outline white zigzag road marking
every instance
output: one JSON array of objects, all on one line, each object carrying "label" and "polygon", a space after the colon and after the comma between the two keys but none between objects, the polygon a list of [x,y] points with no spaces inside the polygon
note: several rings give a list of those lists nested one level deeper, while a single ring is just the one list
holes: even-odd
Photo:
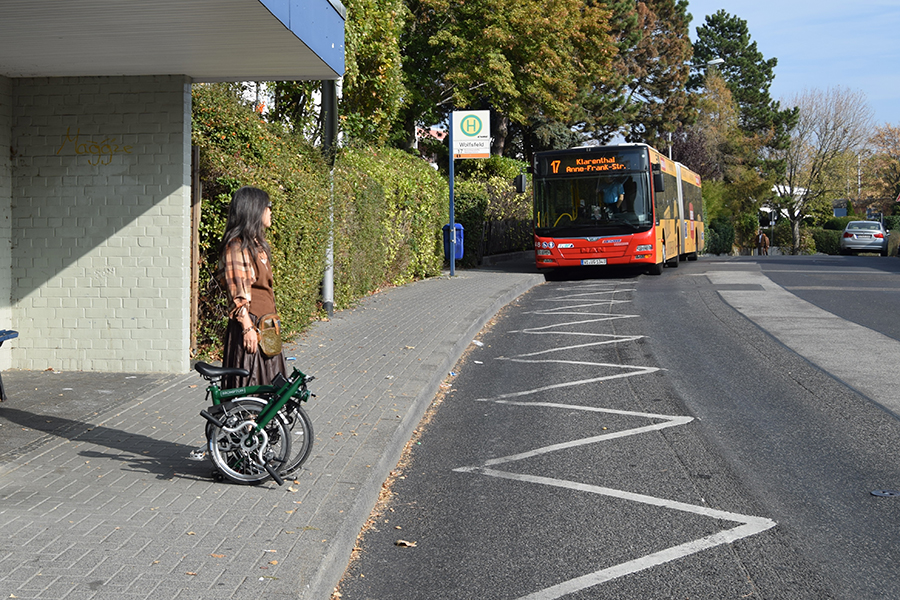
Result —
[{"label": "white zigzag road marking", "polygon": [[[636,341],[644,336],[618,336],[610,334],[559,331],[560,327],[606,321],[621,318],[634,318],[640,315],[606,315],[607,318],[578,321],[513,331],[508,333],[602,336],[614,339],[571,346],[557,347],[509,358],[503,357],[497,359],[523,363],[553,363],[633,370],[618,374],[553,384],[530,390],[503,394],[476,400],[524,407],[589,411],[662,420],[660,423],[554,444],[516,454],[489,460],[482,465],[458,468],[453,471],[473,473],[526,483],[546,485],[582,493],[590,493],[690,513],[715,519],[740,523],[736,527],[678,545],[578,577],[566,581],[522,597],[518,600],[552,600],[608,581],[680,559],[699,552],[755,535],[773,527],[777,524],[769,519],[740,514],[626,491],[559,479],[500,471],[489,467],[510,463],[553,452],[651,432],[686,424],[692,421],[693,417],[665,415],[543,402],[519,402],[507,400],[550,390],[657,372],[659,368],[642,366],[565,360],[525,360],[525,357],[591,346]],[[583,304],[566,306],[546,311],[537,311],[525,314],[592,314],[581,312],[561,312],[598,304]],[[589,294],[573,294],[557,301],[570,301],[575,297]],[[607,305],[624,301],[610,300],[602,303]],[[567,290],[584,288],[563,288]]]},{"label": "white zigzag road marking", "polygon": [[[665,422],[621,431],[607,433],[596,436],[556,444],[509,456],[492,459],[484,463],[484,467],[522,460],[552,452],[630,436],[685,424],[693,420],[693,417],[662,415],[593,407],[542,402],[516,402],[501,400],[488,400],[502,404],[526,407],[562,408],[570,411],[574,410],[657,419],[661,419]],[[477,468],[462,468],[457,471],[474,470]]]},{"label": "white zigzag road marking", "polygon": [[[590,323],[638,317],[638,315],[606,315],[605,318],[593,319],[550,325],[522,330],[511,331],[508,333],[519,333],[523,332],[527,333],[572,325],[578,325]],[[576,314],[586,314],[584,313],[573,313]]]},{"label": "white zigzag road marking", "polygon": [[571,305],[555,308],[537,310],[523,313],[524,314],[549,315],[562,314],[583,314],[587,315],[596,314],[602,314],[609,315],[609,313],[591,313],[575,311],[572,309],[581,308],[587,308],[595,306],[608,306],[611,304],[621,304],[630,303],[630,300],[611,300],[609,301],[576,305]]},{"label": "white zigzag road marking", "polygon": [[[636,288],[624,288],[618,289],[613,285],[606,285],[602,286],[594,286],[574,287],[558,288],[558,291],[577,291],[582,292],[577,294],[571,294],[561,299],[536,299],[539,301],[564,301],[568,298],[599,293],[634,292]],[[584,289],[592,289],[592,288],[597,290],[585,292]]]},{"label": "white zigzag road marking", "polygon": [[489,398],[476,399],[476,401],[486,401],[526,396],[550,390],[584,385],[604,381],[625,378],[654,372],[660,370],[654,367],[624,366],[619,364],[603,363],[592,363],[572,361],[548,360],[524,360],[516,358],[507,358],[498,360],[506,360],[523,363],[558,363],[584,365],[615,368],[619,369],[626,368],[635,369],[635,372],[622,373],[549,385],[529,390],[502,394]]},{"label": "white zigzag road marking", "polygon": [[601,334],[596,334],[584,332],[551,332],[544,331],[533,333],[537,335],[562,334],[584,336],[604,336],[614,338],[610,340],[554,348],[518,355],[517,358],[524,357],[530,357],[549,353],[594,346],[612,344],[640,339],[645,336],[624,336]]}]

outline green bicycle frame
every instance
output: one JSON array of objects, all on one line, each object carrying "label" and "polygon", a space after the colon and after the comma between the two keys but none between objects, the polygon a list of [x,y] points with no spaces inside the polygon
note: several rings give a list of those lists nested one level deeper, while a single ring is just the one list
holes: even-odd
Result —
[{"label": "green bicycle frame", "polygon": [[240,397],[260,395],[277,398],[274,402],[267,402],[265,407],[259,414],[256,423],[255,432],[260,432],[288,402],[295,394],[300,402],[306,401],[311,394],[304,386],[312,379],[295,367],[290,377],[279,387],[272,385],[263,385],[226,389],[221,389],[214,383],[207,387],[207,395],[212,401],[214,407],[219,406]]}]

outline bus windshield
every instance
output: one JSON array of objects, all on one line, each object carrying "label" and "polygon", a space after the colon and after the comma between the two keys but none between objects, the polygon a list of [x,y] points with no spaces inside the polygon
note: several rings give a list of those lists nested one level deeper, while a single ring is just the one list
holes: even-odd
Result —
[{"label": "bus windshield", "polygon": [[540,179],[535,182],[535,209],[536,233],[543,236],[562,237],[584,237],[632,233],[649,230],[653,224],[648,174],[644,172],[619,173],[594,176],[560,177]]}]

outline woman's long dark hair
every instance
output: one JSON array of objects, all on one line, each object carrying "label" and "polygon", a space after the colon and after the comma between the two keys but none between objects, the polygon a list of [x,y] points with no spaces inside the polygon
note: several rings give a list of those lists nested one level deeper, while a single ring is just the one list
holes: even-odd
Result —
[{"label": "woman's long dark hair", "polygon": [[236,239],[240,240],[242,248],[249,251],[253,257],[257,256],[261,247],[267,255],[271,256],[270,248],[265,238],[265,228],[262,221],[266,208],[270,206],[270,199],[268,193],[261,189],[245,186],[234,192],[229,208],[225,231],[219,249],[220,255],[230,243]]}]

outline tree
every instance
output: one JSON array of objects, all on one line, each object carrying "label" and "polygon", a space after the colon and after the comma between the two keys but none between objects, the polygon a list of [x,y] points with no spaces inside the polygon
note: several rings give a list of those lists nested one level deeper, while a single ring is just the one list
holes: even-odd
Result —
[{"label": "tree", "polygon": [[698,97],[699,114],[695,124],[677,133],[673,147],[673,157],[699,174],[704,180],[703,194],[705,203],[715,208],[715,214],[732,218],[738,244],[743,247],[752,246],[758,224],[758,212],[762,201],[770,195],[773,180],[757,167],[757,158],[766,138],[741,130],[739,109],[727,84],[716,69],[709,69],[706,74],[702,93]]},{"label": "tree", "polygon": [[675,138],[673,145],[673,158],[691,168],[705,180],[725,180],[726,163],[735,162],[730,156],[734,148],[741,149],[745,147],[743,143],[744,133],[739,129],[738,110],[730,90],[716,70],[709,70],[706,74],[703,90],[698,99],[698,115],[694,125],[683,129]]},{"label": "tree", "polygon": [[317,81],[280,81],[271,83],[267,88],[274,100],[273,106],[268,116],[268,120],[281,122],[287,126],[294,132],[310,142],[315,143],[322,137],[322,119],[321,110],[317,103],[322,83]]},{"label": "tree", "polygon": [[[727,83],[739,110],[740,127],[747,133],[764,139],[766,150],[783,150],[788,142],[790,130],[797,118],[795,109],[781,109],[780,103],[772,100],[769,90],[774,77],[774,69],[777,64],[777,58],[765,59],[750,36],[746,21],[720,10],[713,15],[706,17],[705,24],[697,28],[697,38],[693,50],[693,64],[696,75],[692,81],[692,86],[699,86],[711,60],[718,59],[724,61],[716,67]],[[784,165],[773,159],[771,152],[766,151],[759,155],[755,167],[764,171],[777,173],[783,170]]]},{"label": "tree", "polygon": [[876,193],[880,196],[896,200],[900,195],[900,128],[886,124],[875,129],[875,133],[870,138],[869,143],[873,151],[871,161],[874,171],[875,180],[874,185]]},{"label": "tree", "polygon": [[583,116],[577,125],[591,138],[604,142],[621,133],[629,141],[649,143],[656,146],[668,144],[667,135],[692,122],[696,114],[695,97],[685,89],[689,80],[692,49],[689,38],[689,18],[686,0],[647,0],[638,2],[618,0],[611,0],[606,4],[612,13],[612,35],[618,51],[611,77],[598,80],[585,90],[582,105]]},{"label": "tree", "polygon": [[686,0],[648,0],[636,4],[639,27],[646,33],[631,53],[624,54],[622,62],[633,78],[627,87],[633,98],[637,98],[637,115],[629,125],[625,136],[628,141],[649,143],[660,147],[667,144],[666,136],[673,133],[680,126],[690,124],[696,116],[696,97],[688,92],[687,87],[690,74],[690,62],[693,52],[689,37],[689,17]]},{"label": "tree", "polygon": [[386,142],[402,107],[406,91],[404,87],[400,48],[400,38],[407,15],[406,7],[403,0],[345,0],[348,16],[345,29],[346,61],[340,112],[344,133],[353,139],[378,145]]},{"label": "tree", "polygon": [[423,116],[434,115],[437,106],[445,113],[452,109],[490,109],[492,113],[493,154],[503,154],[510,132],[510,123],[524,124],[533,118],[543,117],[559,121],[568,121],[578,90],[588,82],[608,76],[615,50],[609,35],[609,13],[602,4],[581,0],[489,0],[479,2],[462,2],[455,0],[411,0],[409,7],[413,18],[402,40],[405,58],[404,69],[409,90],[403,126],[408,130],[424,123]]},{"label": "tree", "polygon": [[832,88],[824,92],[817,90],[805,91],[794,98],[790,103],[798,109],[798,119],[790,134],[789,147],[779,153],[779,158],[783,160],[786,168],[783,176],[779,178],[776,201],[780,208],[787,209],[792,227],[793,254],[800,252],[800,225],[816,204],[841,192],[843,179],[840,161],[845,154],[860,152],[867,139],[873,113],[863,93],[842,88]]}]

